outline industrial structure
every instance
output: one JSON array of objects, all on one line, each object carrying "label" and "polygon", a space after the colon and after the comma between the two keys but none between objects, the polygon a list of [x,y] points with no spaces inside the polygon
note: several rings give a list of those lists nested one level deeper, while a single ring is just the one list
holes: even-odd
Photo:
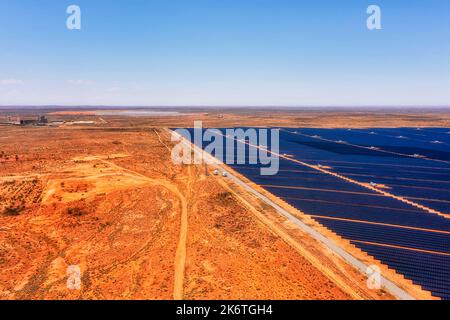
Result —
[{"label": "industrial structure", "polygon": [[33,119],[20,119],[20,125],[24,126],[29,125],[44,125],[48,124],[48,119],[44,116],[38,116],[37,118]]}]

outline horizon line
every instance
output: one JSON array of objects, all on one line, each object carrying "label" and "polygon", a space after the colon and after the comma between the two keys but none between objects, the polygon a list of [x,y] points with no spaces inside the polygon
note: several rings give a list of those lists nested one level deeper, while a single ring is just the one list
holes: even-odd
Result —
[{"label": "horizon line", "polygon": [[108,104],[78,105],[62,104],[22,105],[18,104],[16,105],[0,105],[0,109],[13,108],[149,108],[147,109],[156,108],[247,108],[251,109],[256,108],[375,108],[394,109],[417,108],[426,108],[445,109],[450,108],[450,105],[275,105],[202,105],[127,105],[112,105]]}]

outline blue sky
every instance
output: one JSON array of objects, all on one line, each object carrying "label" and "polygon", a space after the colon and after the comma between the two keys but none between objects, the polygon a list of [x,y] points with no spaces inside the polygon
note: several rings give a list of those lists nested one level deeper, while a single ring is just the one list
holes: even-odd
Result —
[{"label": "blue sky", "polygon": [[[450,2],[446,0],[309,0],[108,0],[0,0],[0,105],[143,105],[192,105],[331,106],[404,105],[435,106],[450,105]],[[66,8],[72,4],[80,5],[82,12],[82,30],[72,32],[66,28]],[[371,4],[378,4],[382,11],[382,30],[370,31],[366,28],[366,8]]]}]

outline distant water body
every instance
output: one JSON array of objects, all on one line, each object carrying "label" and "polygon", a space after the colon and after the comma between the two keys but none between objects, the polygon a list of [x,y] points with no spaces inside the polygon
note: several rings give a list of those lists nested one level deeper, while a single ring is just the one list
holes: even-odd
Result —
[{"label": "distant water body", "polygon": [[108,110],[106,111],[96,111],[97,116],[98,115],[105,116],[124,116],[137,117],[158,116],[178,116],[183,114],[179,112],[167,111],[163,111],[141,110]]}]

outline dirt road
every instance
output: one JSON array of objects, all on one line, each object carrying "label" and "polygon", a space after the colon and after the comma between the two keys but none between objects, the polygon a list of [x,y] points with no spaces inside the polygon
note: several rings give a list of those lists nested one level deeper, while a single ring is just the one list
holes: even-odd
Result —
[{"label": "dirt road", "polygon": [[[174,267],[174,281],[173,296],[175,300],[179,300],[183,299],[183,291],[185,270],[186,258],[186,246],[188,230],[188,203],[186,198],[175,185],[167,181],[159,179],[153,179],[146,176],[135,171],[124,168],[106,160],[101,160],[105,163],[116,168],[136,175],[156,185],[161,185],[177,196],[181,204],[180,227],[179,239],[176,252]],[[191,168],[189,167],[189,171],[188,190],[190,190],[189,186],[192,177]]]}]

